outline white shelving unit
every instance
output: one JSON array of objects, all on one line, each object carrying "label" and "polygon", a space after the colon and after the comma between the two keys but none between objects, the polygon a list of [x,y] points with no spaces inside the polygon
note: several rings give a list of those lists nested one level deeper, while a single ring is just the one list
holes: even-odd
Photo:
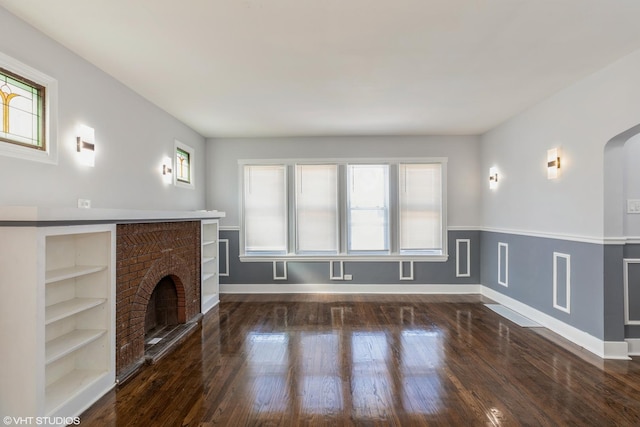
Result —
[{"label": "white shelving unit", "polygon": [[207,312],[219,302],[219,287],[218,264],[218,220],[201,220],[201,311],[203,314]]},{"label": "white shelving unit", "polygon": [[4,286],[15,285],[8,291],[11,296],[0,302],[0,339],[13,347],[0,369],[0,413],[23,416],[76,417],[115,385],[115,225],[82,225],[55,227],[0,227],[0,282]]}]

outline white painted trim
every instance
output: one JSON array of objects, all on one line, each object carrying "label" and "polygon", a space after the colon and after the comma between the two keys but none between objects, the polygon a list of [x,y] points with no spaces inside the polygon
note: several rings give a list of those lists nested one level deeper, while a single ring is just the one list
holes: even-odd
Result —
[{"label": "white painted trim", "polygon": [[625,325],[640,325],[640,319],[630,319],[629,306],[629,264],[640,264],[640,259],[623,259],[623,275],[624,297],[624,313]]},{"label": "white painted trim", "polygon": [[[571,281],[571,255],[557,252],[553,252],[553,307],[566,313],[570,313]],[[566,275],[565,279],[566,287],[565,294],[566,302],[566,306],[562,306],[558,304],[558,258],[562,258],[566,260]]]},{"label": "white painted trim", "polygon": [[236,226],[238,225],[234,226],[220,226],[219,229],[221,231],[240,231],[240,226]]},{"label": "white painted trim", "polygon": [[229,261],[229,239],[219,239],[219,243],[223,243],[224,244],[225,256],[225,261],[226,259],[224,273],[220,272],[219,273],[219,277],[229,277],[230,266]]},{"label": "white painted trim", "polygon": [[[287,266],[287,261],[278,261],[273,261],[273,280],[287,280],[288,269]],[[278,276],[277,273],[277,264],[278,262],[282,262],[283,264],[283,276]]]},{"label": "white painted trim", "polygon": [[[414,279],[414,262],[412,261],[399,261],[399,280],[406,281],[413,281]],[[408,276],[404,276],[404,268],[403,263],[408,262],[410,267],[409,269],[410,273]]]},{"label": "white painted trim", "polygon": [[534,321],[602,358],[613,359],[629,359],[627,353],[624,348],[626,343],[622,342],[606,342],[527,305],[490,288],[482,285],[481,290],[482,295],[487,297],[501,304]]},{"label": "white painted trim", "polygon": [[[471,266],[470,262],[471,258],[471,248],[470,250],[471,239],[456,239],[456,277],[471,277]],[[466,273],[461,273],[460,270],[460,243],[466,243],[467,248],[467,252],[466,261],[467,259],[466,268]]]},{"label": "white painted trim", "polygon": [[640,356],[640,338],[634,338],[632,339],[625,339],[628,345],[628,352],[629,356]]},{"label": "white painted trim", "polygon": [[[509,249],[508,244],[503,242],[498,242],[498,269],[497,276],[498,284],[503,286],[508,287],[508,281],[509,273],[508,275],[509,265],[508,261],[509,253]],[[502,252],[501,249],[503,246],[505,249],[505,257],[504,261],[505,269],[505,275],[504,280],[501,280],[502,263],[503,261],[501,256]]]},{"label": "white painted trim", "polygon": [[[344,261],[339,261],[331,260],[333,261],[329,261],[330,269],[330,280],[344,280]],[[334,273],[334,263],[335,263],[338,262],[340,266],[340,273],[337,277]]]},{"label": "white painted trim", "polygon": [[267,256],[253,255],[241,255],[239,258],[241,262],[268,262],[277,261],[308,262],[327,262],[341,260],[344,262],[391,262],[402,261],[407,262],[411,261],[416,262],[445,262],[449,259],[448,255],[421,256],[409,255],[354,255],[342,254],[322,256],[308,256],[302,255],[289,254],[285,255],[271,255]]},{"label": "white painted trim", "polygon": [[640,236],[637,237],[635,236],[631,237],[627,237],[626,240],[626,244],[640,244]]},{"label": "white painted trim", "polygon": [[223,294],[297,294],[321,293],[338,294],[481,294],[481,285],[417,284],[379,284],[375,285],[367,284],[358,284],[332,283],[330,284],[225,284],[220,285],[220,292]]},{"label": "white painted trim", "polygon": [[478,226],[453,226],[451,225],[447,227],[448,231],[482,231],[484,227]]},{"label": "white painted trim", "polygon": [[487,227],[482,227],[482,231],[507,234],[527,236],[530,237],[536,237],[554,239],[587,243],[604,244],[610,244],[604,237],[572,235],[567,234],[533,231]]}]

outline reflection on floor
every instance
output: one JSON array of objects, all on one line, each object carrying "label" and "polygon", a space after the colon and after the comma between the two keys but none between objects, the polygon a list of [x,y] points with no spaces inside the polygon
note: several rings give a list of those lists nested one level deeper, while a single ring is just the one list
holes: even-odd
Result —
[{"label": "reflection on floor", "polygon": [[372,296],[314,295],[244,296],[224,295],[219,306],[205,315],[200,332],[189,337],[176,351],[144,370],[123,387],[108,394],[80,417],[83,425],[118,426],[138,426],[355,425],[640,425],[640,364],[636,361],[603,361],[595,363],[570,346],[560,346],[550,340],[553,334],[540,328],[522,328],[483,306],[488,300],[479,296]]}]

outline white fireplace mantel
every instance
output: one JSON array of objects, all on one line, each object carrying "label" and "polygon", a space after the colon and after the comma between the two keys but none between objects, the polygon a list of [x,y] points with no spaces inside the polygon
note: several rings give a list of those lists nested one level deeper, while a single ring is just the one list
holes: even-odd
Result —
[{"label": "white fireplace mantel", "polygon": [[121,223],[144,222],[173,221],[183,221],[221,218],[225,216],[224,212],[213,210],[183,211],[159,210],[143,210],[87,208],[46,207],[30,206],[0,206],[0,225],[10,226],[15,225],[57,225],[53,223],[69,224],[96,223]]}]

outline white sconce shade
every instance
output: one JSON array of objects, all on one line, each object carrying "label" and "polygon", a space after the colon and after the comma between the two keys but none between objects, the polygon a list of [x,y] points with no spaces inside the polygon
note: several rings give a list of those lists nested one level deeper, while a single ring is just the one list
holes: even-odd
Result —
[{"label": "white sconce shade", "polygon": [[493,189],[497,188],[498,184],[498,175],[497,168],[493,167],[491,167],[489,171],[489,189]]},{"label": "white sconce shade", "polygon": [[547,179],[554,179],[559,176],[560,162],[560,150],[557,148],[553,148],[548,150],[547,155]]},{"label": "white sconce shade", "polygon": [[163,161],[162,170],[163,179],[164,183],[169,184],[173,183],[173,176],[172,178],[173,171],[172,166],[172,162],[171,158],[167,157],[165,157]]},{"label": "white sconce shade", "polygon": [[95,166],[95,132],[93,128],[81,124],[77,129],[77,134],[76,149],[79,154],[79,161],[83,164],[89,166]]}]

